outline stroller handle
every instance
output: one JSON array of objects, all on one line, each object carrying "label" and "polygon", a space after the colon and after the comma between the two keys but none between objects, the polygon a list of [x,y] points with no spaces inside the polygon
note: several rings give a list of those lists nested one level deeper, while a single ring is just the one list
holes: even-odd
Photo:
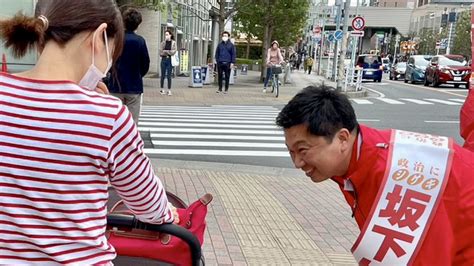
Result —
[{"label": "stroller handle", "polygon": [[201,260],[202,254],[201,246],[199,240],[191,232],[184,228],[180,226],[173,224],[150,224],[142,222],[137,219],[132,215],[118,214],[107,214],[107,226],[112,227],[121,227],[139,229],[163,233],[178,237],[179,238],[186,242],[189,246],[192,258],[193,266],[198,266],[203,265]]}]

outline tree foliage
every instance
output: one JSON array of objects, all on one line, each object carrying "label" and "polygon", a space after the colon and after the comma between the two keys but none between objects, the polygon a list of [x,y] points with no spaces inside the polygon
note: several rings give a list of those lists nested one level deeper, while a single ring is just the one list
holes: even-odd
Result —
[{"label": "tree foliage", "polygon": [[[242,33],[252,37],[256,37],[263,42],[262,53],[265,59],[267,50],[272,40],[278,40],[281,46],[287,46],[293,44],[301,34],[307,19],[310,4],[308,0],[254,0],[251,4],[242,6],[237,13],[234,20],[238,33]],[[264,63],[263,58],[261,63]]]},{"label": "tree foliage", "polygon": [[456,24],[456,35],[453,46],[452,51],[453,54],[460,54],[465,56],[470,57],[471,53],[471,11],[469,10],[463,12],[459,14],[457,23]]}]

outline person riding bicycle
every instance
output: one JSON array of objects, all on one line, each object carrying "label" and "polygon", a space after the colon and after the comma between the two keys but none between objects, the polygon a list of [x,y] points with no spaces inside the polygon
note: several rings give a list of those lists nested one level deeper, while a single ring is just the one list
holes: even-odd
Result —
[{"label": "person riding bicycle", "polygon": [[267,51],[266,62],[267,70],[266,77],[264,83],[264,87],[263,92],[266,93],[267,86],[269,81],[272,77],[272,67],[277,65],[281,65],[284,61],[281,51],[279,47],[279,43],[275,40],[271,43],[271,49],[270,47]]}]

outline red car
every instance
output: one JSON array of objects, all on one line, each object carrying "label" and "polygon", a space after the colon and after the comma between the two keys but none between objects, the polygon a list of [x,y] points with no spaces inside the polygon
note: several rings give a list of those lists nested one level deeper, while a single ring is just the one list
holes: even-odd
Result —
[{"label": "red car", "polygon": [[430,85],[437,87],[442,84],[453,84],[456,88],[462,85],[466,86],[466,89],[469,85],[469,81],[471,72],[471,69],[466,58],[461,55],[439,55],[432,58],[430,64],[426,69],[424,84],[426,86]]}]

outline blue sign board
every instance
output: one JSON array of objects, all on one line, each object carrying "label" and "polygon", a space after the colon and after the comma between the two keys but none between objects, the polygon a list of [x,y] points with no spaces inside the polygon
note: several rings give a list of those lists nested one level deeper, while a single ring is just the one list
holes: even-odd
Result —
[{"label": "blue sign board", "polygon": [[328,41],[330,42],[334,42],[336,40],[334,34],[330,34],[329,36],[328,34]]},{"label": "blue sign board", "polygon": [[342,30],[338,30],[334,32],[334,36],[337,41],[341,40],[343,36],[343,32]]}]

